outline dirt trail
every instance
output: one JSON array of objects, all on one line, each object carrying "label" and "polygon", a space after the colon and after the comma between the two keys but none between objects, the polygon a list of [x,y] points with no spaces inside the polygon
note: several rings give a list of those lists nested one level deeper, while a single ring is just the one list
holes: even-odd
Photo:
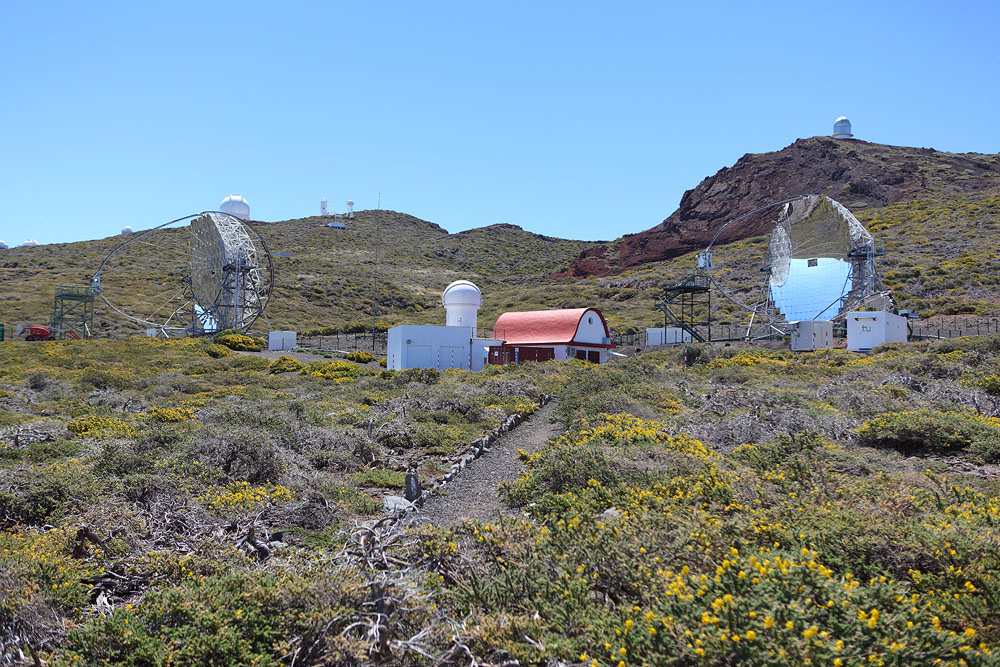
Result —
[{"label": "dirt trail", "polygon": [[465,517],[487,522],[496,520],[498,516],[498,486],[502,480],[516,480],[524,464],[517,459],[517,450],[538,451],[545,442],[559,434],[560,426],[549,421],[555,404],[553,400],[529,417],[518,427],[500,437],[491,449],[458,473],[453,481],[442,488],[448,495],[430,495],[421,509],[410,514],[405,521],[410,525],[456,525]]}]

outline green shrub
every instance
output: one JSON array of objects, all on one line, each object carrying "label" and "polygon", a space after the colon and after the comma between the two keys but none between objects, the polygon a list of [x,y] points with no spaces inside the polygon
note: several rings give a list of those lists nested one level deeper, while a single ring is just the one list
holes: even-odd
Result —
[{"label": "green shrub", "polygon": [[[199,578],[176,586],[150,592],[135,609],[128,606],[71,633],[58,665],[120,664],[136,667],[158,667],[170,664],[199,665],[273,665],[283,662],[278,656],[290,654],[289,639],[298,636],[310,636],[321,642],[322,618],[330,605],[348,604],[352,609],[363,601],[352,597],[356,582],[322,577],[312,584],[298,578],[276,576],[258,572],[238,572]],[[350,646],[343,641],[339,647],[342,652]],[[338,663],[348,661],[345,654]]]},{"label": "green shrub", "polygon": [[925,453],[952,453],[970,449],[977,452],[990,461],[1000,460],[1000,420],[971,413],[939,412],[928,410],[886,413],[868,420],[854,430],[863,443],[874,446],[894,448],[906,454]]},{"label": "green shrub", "polygon": [[56,520],[67,512],[79,510],[87,506],[100,491],[101,486],[89,468],[76,459],[70,459],[66,461],[34,466],[17,472],[10,492],[0,491],[0,524],[4,527],[19,523],[30,525],[38,525]]},{"label": "green shrub", "polygon": [[434,368],[410,368],[395,374],[394,379],[398,385],[403,385],[412,382],[417,382],[430,385],[438,383],[440,379],[440,372]]},{"label": "green shrub", "polygon": [[206,354],[211,357],[216,359],[230,356],[231,352],[227,346],[213,343],[206,348]]},{"label": "green shrub", "polygon": [[377,468],[370,468],[358,472],[354,476],[354,481],[360,486],[369,487],[392,488],[397,488],[402,487],[405,481],[405,473],[403,472]]}]

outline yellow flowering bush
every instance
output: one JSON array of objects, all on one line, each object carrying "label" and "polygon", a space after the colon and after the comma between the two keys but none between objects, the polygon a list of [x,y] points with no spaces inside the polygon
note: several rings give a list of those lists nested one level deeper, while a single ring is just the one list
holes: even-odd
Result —
[{"label": "yellow flowering bush", "polygon": [[788,366],[788,362],[780,358],[773,351],[758,347],[749,347],[740,350],[730,356],[713,359],[705,365],[710,369],[717,369],[735,367],[753,367],[763,365],[778,367]]},{"label": "yellow flowering bush", "polygon": [[371,370],[351,362],[340,360],[333,360],[321,362],[311,362],[299,372],[308,376],[330,380],[339,383],[347,382],[355,380],[363,375],[370,375],[375,373]]},{"label": "yellow flowering bush", "polygon": [[238,481],[222,486],[211,486],[203,493],[193,499],[214,511],[249,509],[267,503],[278,503],[289,500],[294,497],[294,492],[284,486],[275,484],[252,485],[245,481]]},{"label": "yellow flowering bush", "polygon": [[161,408],[155,407],[148,410],[148,415],[153,421],[163,423],[176,423],[196,419],[195,413],[191,410],[187,408]]},{"label": "yellow flowering bush", "polygon": [[105,415],[92,415],[74,420],[67,424],[67,428],[72,434],[98,439],[121,438],[132,438],[135,434],[134,428],[126,422],[118,418]]},{"label": "yellow flowering bush", "polygon": [[305,368],[305,364],[293,358],[286,355],[282,355],[270,363],[268,367],[268,371],[273,374],[291,372],[298,372]]}]

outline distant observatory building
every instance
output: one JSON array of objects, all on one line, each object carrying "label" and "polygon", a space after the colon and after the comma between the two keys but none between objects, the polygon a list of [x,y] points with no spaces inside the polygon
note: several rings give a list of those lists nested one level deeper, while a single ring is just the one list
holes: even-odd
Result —
[{"label": "distant observatory building", "polygon": [[347,214],[346,212],[347,217],[353,219],[354,217],[354,202],[351,198],[345,202],[347,209]]},{"label": "distant observatory building", "polygon": [[328,207],[329,201],[325,196],[320,203],[320,216],[325,217],[329,215],[328,211]]},{"label": "distant observatory building", "polygon": [[851,123],[847,117],[843,116],[837,118],[834,124],[832,138],[843,139],[849,139],[853,138]]},{"label": "distant observatory building", "polygon": [[241,220],[249,220],[250,214],[250,207],[248,202],[242,195],[236,194],[231,194],[222,200],[218,210],[233,216]]},{"label": "distant observatory building", "polygon": [[9,247],[7,243],[5,241],[1,240],[0,241],[0,249],[8,249]]},{"label": "distant observatory building", "polygon": [[26,239],[21,243],[22,247],[31,247],[38,246],[39,244],[37,240],[28,238],[30,239]]},{"label": "distant observatory building", "polygon": [[133,233],[133,230],[131,226],[125,226],[121,231],[121,235],[126,236],[124,235],[129,235]]}]

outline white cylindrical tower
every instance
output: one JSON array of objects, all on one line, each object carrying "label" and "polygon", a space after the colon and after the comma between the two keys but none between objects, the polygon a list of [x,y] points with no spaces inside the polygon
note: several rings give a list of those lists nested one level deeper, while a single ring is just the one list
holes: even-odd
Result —
[{"label": "white cylindrical tower", "polygon": [[834,124],[832,138],[847,139],[853,138],[851,123],[847,117],[843,116],[837,118]]},{"label": "white cylindrical tower", "polygon": [[328,206],[329,200],[324,197],[320,203],[320,216],[324,216],[324,217],[328,215]]},{"label": "white cylindrical tower", "polygon": [[218,210],[233,216],[241,220],[249,220],[250,214],[250,207],[248,202],[242,195],[236,194],[231,194],[222,200]]},{"label": "white cylindrical tower", "polygon": [[442,295],[442,301],[446,311],[446,325],[470,327],[474,329],[477,325],[477,313],[482,303],[482,293],[476,285],[466,280],[457,280],[448,285]]},{"label": "white cylindrical tower", "polygon": [[347,209],[347,217],[354,218],[354,209],[353,211],[354,204],[354,200],[350,199],[345,202]]},{"label": "white cylindrical tower", "polygon": [[121,234],[124,235],[129,235],[133,233],[133,230],[131,226],[126,226],[122,229]]}]

